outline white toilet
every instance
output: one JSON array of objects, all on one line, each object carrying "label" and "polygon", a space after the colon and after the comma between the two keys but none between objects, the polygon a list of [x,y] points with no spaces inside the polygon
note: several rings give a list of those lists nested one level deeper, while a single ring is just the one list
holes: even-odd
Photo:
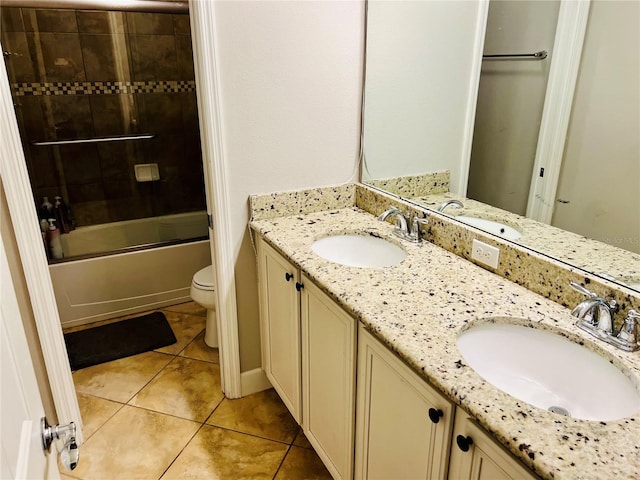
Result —
[{"label": "white toilet", "polygon": [[214,283],[214,273],[213,266],[211,265],[196,272],[193,277],[190,291],[190,295],[193,301],[207,309],[207,316],[204,342],[210,347],[218,349],[218,339],[216,313],[215,311],[216,303],[216,299]]}]

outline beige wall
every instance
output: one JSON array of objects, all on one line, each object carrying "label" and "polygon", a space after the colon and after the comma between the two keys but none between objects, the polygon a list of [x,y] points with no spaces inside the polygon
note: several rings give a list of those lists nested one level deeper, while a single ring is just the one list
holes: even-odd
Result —
[{"label": "beige wall", "polygon": [[570,203],[557,203],[552,220],[553,225],[629,250],[640,253],[640,2],[628,1],[592,0],[578,80],[575,94],[557,197]]},{"label": "beige wall", "polygon": [[34,316],[16,240],[3,185],[0,180],[0,234],[7,253],[9,265],[27,340],[46,416],[51,424],[57,424],[57,417],[50,388],[44,360],[42,354]]},{"label": "beige wall", "polygon": [[252,194],[340,184],[357,180],[364,27],[364,1],[306,1],[253,2],[247,1],[216,2],[216,32],[224,154],[230,167],[227,178],[231,203],[232,233],[234,248],[240,346],[241,372],[257,368],[261,364],[257,287],[256,260],[248,232],[248,196]]},{"label": "beige wall", "polygon": [[484,61],[480,80],[467,197],[522,215],[526,213],[527,203],[539,132],[558,16],[560,1],[530,1],[506,1],[490,2],[484,50],[484,54],[519,53],[529,53],[545,49],[551,54],[545,60],[537,61],[514,60]]}]

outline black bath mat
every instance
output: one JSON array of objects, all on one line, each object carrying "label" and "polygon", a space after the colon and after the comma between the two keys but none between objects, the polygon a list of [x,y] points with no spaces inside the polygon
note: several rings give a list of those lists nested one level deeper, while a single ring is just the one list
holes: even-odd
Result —
[{"label": "black bath mat", "polygon": [[176,343],[176,338],[163,313],[155,312],[150,314],[76,332],[70,333],[64,335],[68,355],[72,371],[145,352]]}]

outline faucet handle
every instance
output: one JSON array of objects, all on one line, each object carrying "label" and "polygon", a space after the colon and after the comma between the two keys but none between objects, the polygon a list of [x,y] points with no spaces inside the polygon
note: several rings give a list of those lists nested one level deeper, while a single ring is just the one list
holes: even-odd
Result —
[{"label": "faucet handle", "polygon": [[638,349],[636,325],[640,322],[640,313],[632,309],[628,313],[620,330],[613,340],[615,345],[624,350],[629,351],[634,351]]},{"label": "faucet handle", "polygon": [[570,285],[573,289],[586,296],[591,298],[595,298],[599,296],[595,293],[587,289],[578,283],[572,281],[571,280]]},{"label": "faucet handle", "polygon": [[425,218],[419,218],[417,214],[415,214],[412,219],[412,223],[413,231],[416,232],[418,231],[419,225],[425,225],[429,224],[429,220],[427,215]]},{"label": "faucet handle", "polygon": [[415,243],[419,243],[422,237],[422,233],[420,229],[420,225],[427,225],[429,222],[428,218],[419,218],[417,213],[415,213],[412,218],[411,223],[411,227],[410,236],[411,240]]}]

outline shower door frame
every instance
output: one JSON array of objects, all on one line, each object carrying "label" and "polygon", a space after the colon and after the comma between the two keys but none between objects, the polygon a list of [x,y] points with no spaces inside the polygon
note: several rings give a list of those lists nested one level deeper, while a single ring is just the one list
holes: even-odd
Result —
[{"label": "shower door frame", "polygon": [[[215,37],[215,2],[192,1],[190,7],[190,14],[202,150],[212,260],[215,267],[219,345],[222,389],[227,398],[235,398],[269,388],[266,378],[255,370],[241,375],[235,282],[235,263],[226,175],[227,167],[223,153],[219,108],[219,94]],[[3,133],[3,141],[0,150],[3,160],[2,171],[8,203],[15,230],[36,321],[38,333],[56,409],[61,422],[75,421],[80,424],[80,414],[64,342],[47,262],[42,247],[39,229],[31,195],[31,190],[11,95],[10,85],[5,68],[0,76],[0,104],[3,112],[0,127]]]}]

